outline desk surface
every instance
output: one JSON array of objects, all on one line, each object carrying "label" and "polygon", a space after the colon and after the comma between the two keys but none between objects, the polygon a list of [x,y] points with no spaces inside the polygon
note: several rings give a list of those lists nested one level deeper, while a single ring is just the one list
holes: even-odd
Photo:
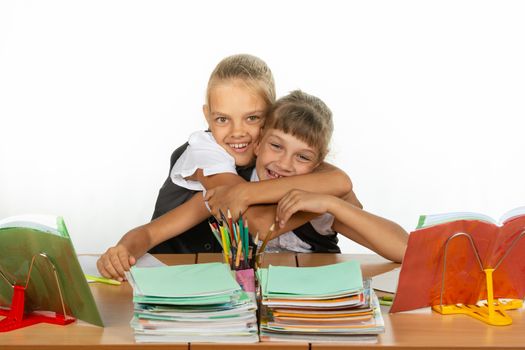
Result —
[{"label": "desk surface", "polygon": [[[19,350],[32,349],[36,347],[51,349],[84,349],[96,347],[97,349],[122,349],[130,347],[134,349],[212,349],[226,348],[225,344],[135,344],[132,330],[129,324],[133,312],[132,291],[128,283],[124,283],[120,286],[113,286],[102,284],[91,284],[91,288],[106,327],[101,328],[79,321],[67,326],[40,324],[14,331],[0,334],[0,349],[15,349]],[[380,335],[378,344],[352,346],[352,349],[384,346],[393,349],[405,348],[430,350],[451,348],[460,349],[488,347],[509,348],[525,348],[525,314],[523,310],[509,311],[515,324],[503,327],[487,326],[483,323],[466,316],[456,315],[441,316],[426,309],[403,313],[389,314],[388,309],[382,306],[385,323],[385,333]],[[364,277],[373,276],[390,270],[398,266],[377,256],[369,255],[323,254],[281,254],[268,254],[262,265],[315,266],[333,263],[351,259],[360,260]],[[259,343],[251,344],[228,345],[227,348],[243,349],[247,348],[296,349],[311,349],[316,350],[338,347],[343,348],[349,345],[335,345],[299,343]],[[223,261],[220,254],[157,255],[159,259],[170,265]]]}]

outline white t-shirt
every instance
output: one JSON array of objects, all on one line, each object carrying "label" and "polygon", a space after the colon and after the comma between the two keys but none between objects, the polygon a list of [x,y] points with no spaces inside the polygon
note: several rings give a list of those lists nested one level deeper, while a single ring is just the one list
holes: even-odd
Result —
[{"label": "white t-shirt", "polygon": [[184,179],[194,174],[197,169],[202,169],[204,176],[208,176],[220,173],[232,173],[237,174],[235,163],[235,159],[220,146],[213,137],[211,132],[198,131],[191,134],[188,141],[189,145],[176,162],[171,171],[170,176],[174,184],[187,189],[198,191],[204,191],[205,189],[199,181],[188,180]]},{"label": "white t-shirt", "polygon": [[[270,252],[290,252],[311,253],[312,249],[310,245],[302,240],[291,231],[289,231],[269,241],[265,251]],[[336,233],[332,229],[334,220],[334,216],[328,213],[325,213],[311,220],[310,223],[319,234],[324,235],[332,235]],[[254,169],[251,176],[250,181],[254,182],[259,181],[256,171]]]}]

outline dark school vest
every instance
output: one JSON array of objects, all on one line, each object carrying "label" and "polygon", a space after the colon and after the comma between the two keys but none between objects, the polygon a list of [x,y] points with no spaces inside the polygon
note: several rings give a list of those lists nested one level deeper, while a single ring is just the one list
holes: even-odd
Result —
[{"label": "dark school vest", "polygon": [[[221,252],[222,248],[211,232],[208,222],[209,221],[205,220],[176,237],[172,238],[157,245],[149,250],[150,254]],[[158,194],[152,219],[153,220],[182,204],[191,198],[197,191],[190,190],[176,185],[172,181],[170,176],[171,170],[178,159],[188,146],[187,142],[172,153],[170,160],[170,166],[168,176]],[[339,253],[341,252],[337,244],[338,240],[336,234],[328,236],[318,234],[310,223],[306,223],[293,231],[299,238],[311,246],[313,252],[326,253]],[[237,168],[238,174],[249,182],[253,167]]]},{"label": "dark school vest", "polygon": [[[155,254],[176,253],[186,253],[221,252],[222,248],[211,232],[208,222],[209,221],[205,220],[174,238],[169,239],[150,249],[149,253]],[[171,170],[178,159],[188,146],[187,142],[172,153],[170,160],[170,170],[167,178],[159,191],[152,219],[153,220],[182,204],[191,198],[196,193],[201,192],[191,190],[175,185],[170,177]],[[249,181],[253,167],[248,168],[237,168],[238,174],[248,181]]]}]

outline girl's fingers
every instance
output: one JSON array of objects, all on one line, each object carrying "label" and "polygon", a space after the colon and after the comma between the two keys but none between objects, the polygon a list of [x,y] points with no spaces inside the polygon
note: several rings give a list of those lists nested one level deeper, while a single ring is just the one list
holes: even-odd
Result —
[{"label": "girl's fingers", "polygon": [[289,219],[293,214],[300,210],[300,200],[299,196],[294,193],[290,193],[289,195],[285,196],[286,198],[283,197],[283,201],[279,203],[278,208],[278,212],[277,217],[279,222],[279,226],[282,228]]},{"label": "girl's fingers", "polygon": [[114,277],[108,272],[104,266],[103,257],[102,257],[97,260],[97,268],[100,273],[103,277],[110,278]]},{"label": "girl's fingers", "polygon": [[119,257],[114,255],[110,259],[110,263],[114,270],[115,270],[117,278],[120,281],[122,281],[124,277],[124,269],[120,261]]},{"label": "girl's fingers", "polygon": [[108,278],[112,278],[117,279],[121,281],[125,279],[125,271],[129,271],[131,266],[135,264],[135,258],[129,254],[128,250],[124,247],[118,244],[117,246],[109,248],[99,259],[97,262],[97,267],[102,276]]},{"label": "girl's fingers", "polygon": [[204,195],[204,200],[208,201],[211,197],[213,197],[215,190],[213,189],[209,189],[211,190],[207,190],[205,196]]},{"label": "girl's fingers", "polygon": [[300,205],[301,205],[299,200],[295,199],[295,200],[291,201],[284,207],[282,212],[280,218],[281,219],[280,226],[283,227],[285,223],[289,220],[292,215],[301,210]]},{"label": "girl's fingers", "polygon": [[[117,252],[118,256],[118,261],[120,262],[122,267],[124,271],[129,271],[131,266],[130,265],[129,261],[130,259],[130,255],[126,252],[128,251],[121,250]],[[124,272],[123,275],[124,277]]]},{"label": "girl's fingers", "polygon": [[283,208],[285,208],[287,207],[289,202],[293,199],[294,195],[294,193],[293,191],[289,191],[278,203],[277,208],[277,212],[282,212]]},{"label": "girl's fingers", "polygon": [[118,273],[111,262],[110,258],[106,256],[101,258],[102,259],[98,261],[101,262],[101,267],[100,265],[99,270],[104,277],[108,278],[112,278],[116,279],[120,277]]}]

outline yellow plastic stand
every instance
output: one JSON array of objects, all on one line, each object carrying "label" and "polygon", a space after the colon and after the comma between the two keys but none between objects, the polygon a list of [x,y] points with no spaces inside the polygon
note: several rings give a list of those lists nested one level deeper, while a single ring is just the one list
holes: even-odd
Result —
[{"label": "yellow plastic stand", "polygon": [[492,274],[494,269],[487,268],[483,270],[486,276],[487,294],[487,301],[481,302],[477,304],[473,305],[458,304],[454,305],[435,305],[431,308],[437,312],[444,315],[455,314],[464,314],[473,317],[490,325],[503,326],[512,324],[512,318],[504,311],[521,308],[523,304],[523,301],[518,299],[494,300],[493,293],[493,283]]}]

